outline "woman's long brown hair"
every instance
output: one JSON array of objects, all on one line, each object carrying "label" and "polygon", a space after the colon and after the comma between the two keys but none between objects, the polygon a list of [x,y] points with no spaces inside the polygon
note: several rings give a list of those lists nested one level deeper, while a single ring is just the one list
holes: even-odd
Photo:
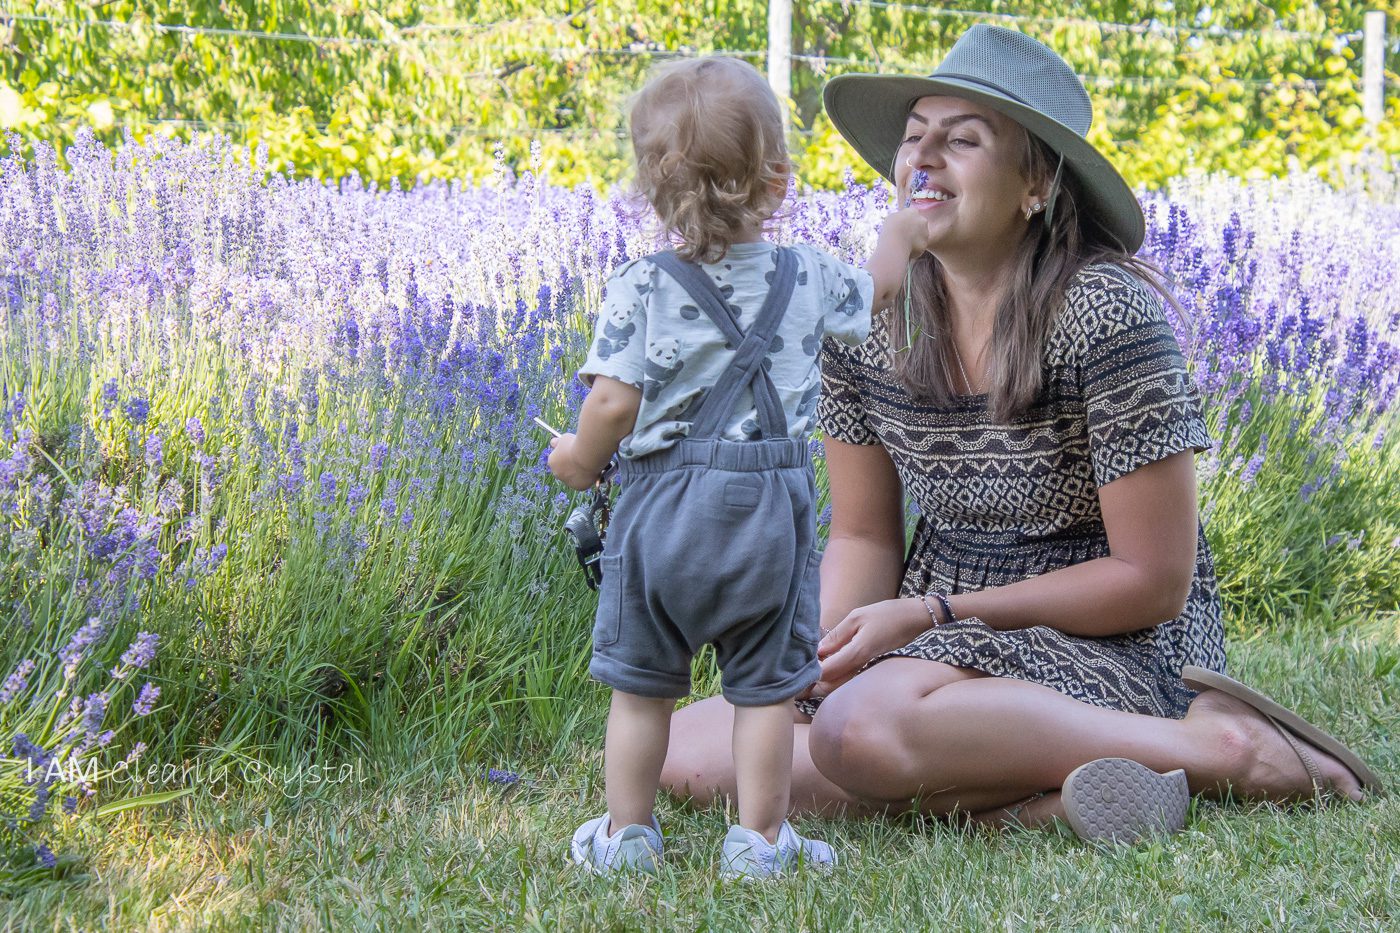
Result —
[{"label": "woman's long brown hair", "polygon": [[[1066,292],[1078,273],[1089,264],[1105,262],[1121,266],[1151,286],[1185,319],[1185,312],[1162,282],[1163,274],[1155,265],[1135,257],[1091,215],[1082,211],[1083,191],[1071,171],[1062,172],[1057,193],[1052,196],[1052,221],[1047,225],[1040,214],[1033,216],[1016,252],[1007,289],[998,306],[989,347],[987,407],[996,421],[1007,424],[1030,409],[1042,389],[1044,349],[1065,302]],[[958,368],[953,349],[950,313],[940,262],[928,252],[915,261],[887,319],[896,377],[916,401],[947,406],[955,395],[951,373]],[[1022,171],[1025,178],[1052,181],[1060,157],[1045,143],[1025,132],[1027,142]]]}]

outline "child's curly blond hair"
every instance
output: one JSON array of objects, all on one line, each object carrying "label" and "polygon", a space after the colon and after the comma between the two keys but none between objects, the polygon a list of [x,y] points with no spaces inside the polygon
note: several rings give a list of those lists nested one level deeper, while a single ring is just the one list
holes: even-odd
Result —
[{"label": "child's curly blond hair", "polygon": [[637,191],[652,205],[668,235],[680,241],[676,254],[690,261],[717,262],[742,232],[760,230],[784,200],[789,170],[782,107],[760,72],[741,60],[718,56],[665,63],[657,67],[630,106],[630,129],[637,167]]}]

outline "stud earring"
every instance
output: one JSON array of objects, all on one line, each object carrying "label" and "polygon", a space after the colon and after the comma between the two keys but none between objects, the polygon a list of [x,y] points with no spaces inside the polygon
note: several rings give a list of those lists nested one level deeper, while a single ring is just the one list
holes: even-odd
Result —
[{"label": "stud earring", "polygon": [[1035,202],[1031,207],[1026,209],[1025,214],[1025,218],[1028,222],[1035,213],[1040,212],[1043,208],[1043,204],[1040,202]]}]

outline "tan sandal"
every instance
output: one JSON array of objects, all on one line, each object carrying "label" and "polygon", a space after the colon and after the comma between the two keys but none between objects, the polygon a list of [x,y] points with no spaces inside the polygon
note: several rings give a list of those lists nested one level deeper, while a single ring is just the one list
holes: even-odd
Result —
[{"label": "tan sandal", "polygon": [[1188,687],[1198,691],[1213,689],[1244,702],[1263,715],[1274,725],[1299,757],[1311,780],[1316,793],[1321,794],[1329,790],[1323,782],[1320,770],[1309,747],[1319,749],[1337,759],[1350,770],[1367,791],[1377,793],[1383,792],[1383,786],[1378,776],[1366,766],[1360,757],[1335,738],[1264,695],[1227,675],[1188,665],[1182,670],[1182,679]]},{"label": "tan sandal", "polygon": [[1067,821],[1078,836],[1086,841],[1130,843],[1149,835],[1179,832],[1184,827],[1191,796],[1185,772],[1179,769],[1164,774],[1156,772],[1137,762],[1121,758],[1102,758],[1084,764],[1067,776],[1062,788],[1062,801]]}]

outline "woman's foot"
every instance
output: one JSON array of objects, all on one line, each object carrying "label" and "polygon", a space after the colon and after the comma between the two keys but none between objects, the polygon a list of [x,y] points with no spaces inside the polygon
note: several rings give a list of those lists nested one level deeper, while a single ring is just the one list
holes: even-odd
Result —
[{"label": "woman's foot", "polygon": [[1030,797],[1010,806],[968,814],[967,819],[969,824],[997,829],[1036,829],[1050,826],[1057,819],[1065,821],[1066,815],[1060,791],[1052,791]]},{"label": "woman's foot", "polygon": [[[1362,786],[1356,775],[1336,758],[1295,736],[1286,736],[1282,728],[1248,703],[1213,688],[1201,692],[1190,706],[1184,723],[1196,728],[1204,747],[1216,751],[1217,766],[1207,769],[1213,774],[1193,769],[1189,774],[1192,792],[1216,796],[1232,793],[1245,798],[1289,802],[1311,799],[1318,793],[1331,793],[1356,801],[1363,799]],[[1301,755],[1309,756],[1317,773],[1316,784]]]}]

